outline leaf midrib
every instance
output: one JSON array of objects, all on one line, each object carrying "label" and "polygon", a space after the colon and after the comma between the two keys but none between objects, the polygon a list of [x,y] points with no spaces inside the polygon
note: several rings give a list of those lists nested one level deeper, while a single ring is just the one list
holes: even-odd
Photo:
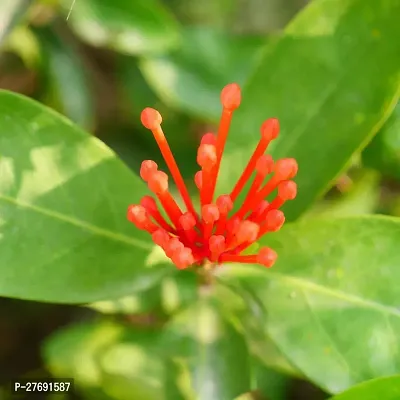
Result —
[{"label": "leaf midrib", "polygon": [[387,314],[393,315],[400,318],[400,311],[394,307],[383,305],[374,301],[365,299],[358,296],[346,293],[339,290],[335,290],[318,284],[313,282],[304,280],[304,279],[292,276],[284,275],[279,273],[273,272],[268,271],[268,275],[275,278],[279,281],[291,284],[298,287],[302,290],[307,290],[317,292],[346,301],[346,302],[360,305],[360,306],[378,311]]},{"label": "leaf midrib", "polygon": [[107,229],[102,228],[66,215],[65,215],[53,210],[44,208],[28,203],[22,201],[0,193],[0,200],[11,204],[16,207],[20,207],[31,210],[35,212],[43,215],[69,224],[90,232],[98,236],[102,236],[115,241],[124,243],[135,247],[139,247],[147,250],[151,250],[151,245],[137,239],[132,238],[123,234],[113,232]]},{"label": "leaf midrib", "polygon": [[[400,317],[400,310],[394,307],[377,303],[376,301],[365,299],[356,295],[346,293],[340,290],[329,288],[318,283],[308,281],[303,278],[287,275],[277,272],[259,270],[260,266],[252,265],[254,266],[246,265],[247,274],[240,273],[236,275],[234,271],[243,271],[242,266],[237,264],[231,264],[232,274],[227,271],[227,276],[222,271],[220,276],[217,270],[216,278],[220,280],[224,284],[236,280],[246,282],[246,278],[250,278],[254,277],[258,280],[267,279],[273,282],[275,280],[279,282],[288,284],[300,290],[312,291],[324,294],[328,296],[340,299],[346,302],[356,304],[364,308],[370,309],[389,315]],[[251,281],[248,281],[247,290],[251,290]],[[259,297],[256,290],[253,292]]]}]

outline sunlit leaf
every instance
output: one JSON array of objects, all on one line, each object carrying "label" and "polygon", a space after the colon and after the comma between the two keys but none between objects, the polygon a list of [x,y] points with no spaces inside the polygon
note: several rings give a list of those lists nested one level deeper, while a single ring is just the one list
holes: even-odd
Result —
[{"label": "sunlit leaf", "polygon": [[27,299],[58,302],[86,302],[120,297],[150,286],[172,268],[160,254],[152,252],[152,246],[148,235],[134,227],[126,218],[127,205],[140,201],[140,196],[146,192],[146,186],[103,143],[82,131],[54,112],[24,97],[3,91],[0,98],[0,295]]}]

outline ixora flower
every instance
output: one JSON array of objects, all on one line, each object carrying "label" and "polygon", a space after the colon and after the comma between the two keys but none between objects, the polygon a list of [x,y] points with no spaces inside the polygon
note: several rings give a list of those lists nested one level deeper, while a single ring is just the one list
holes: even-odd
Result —
[{"label": "ixora flower", "polygon": [[[279,230],[285,221],[284,213],[279,208],[287,201],[295,198],[298,186],[291,179],[296,175],[298,168],[297,163],[292,157],[275,161],[265,152],[270,142],[278,136],[279,124],[277,119],[268,119],[261,126],[261,138],[242,174],[230,194],[222,194],[214,200],[214,194],[222,157],[233,113],[240,106],[241,96],[240,86],[232,82],[221,91],[221,101],[223,108],[217,135],[208,132],[202,137],[197,154],[197,162],[202,169],[195,174],[194,181],[199,191],[201,206],[200,214],[196,211],[176,162],[161,127],[162,118],[158,111],[150,108],[144,109],[141,115],[142,124],[152,132],[183,200],[187,210],[181,209],[169,191],[168,176],[165,172],[159,170],[157,164],[151,160],[143,161],[139,174],[157,198],[168,216],[169,223],[161,214],[154,198],[150,196],[144,196],[139,205],[129,205],[127,213],[128,219],[138,228],[150,233],[154,242],[162,248],[166,254],[180,270],[193,265],[197,266],[230,262],[249,263],[258,263],[270,268],[278,256],[272,248],[263,247],[254,255],[242,254],[246,249],[267,233]],[[237,211],[233,212],[234,202],[252,175],[255,175],[246,198]],[[277,188],[277,196],[270,202],[264,200]],[[264,183],[268,175],[272,176]]]}]

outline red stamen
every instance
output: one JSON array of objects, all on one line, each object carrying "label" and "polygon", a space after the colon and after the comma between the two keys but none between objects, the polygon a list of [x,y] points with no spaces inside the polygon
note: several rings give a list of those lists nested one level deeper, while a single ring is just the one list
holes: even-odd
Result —
[{"label": "red stamen", "polygon": [[220,98],[223,108],[227,110],[228,111],[232,112],[240,106],[241,100],[241,90],[238,84],[234,83],[233,83],[226,85],[221,92],[221,94]]},{"label": "red stamen", "polygon": [[151,108],[147,108],[142,111],[141,118],[142,123],[147,129],[151,130],[167,165],[182,197],[188,210],[194,215],[197,215],[183,179],[167,141],[161,127],[162,118],[159,112]]},{"label": "red stamen", "polygon": [[226,241],[227,243],[231,243],[239,227],[241,222],[240,218],[236,217],[233,217],[227,221],[226,224],[226,228],[227,232]]},{"label": "red stamen", "polygon": [[214,223],[218,220],[220,216],[218,208],[215,204],[207,204],[202,207],[203,229],[203,233],[204,241],[208,241],[212,233],[214,227]]},{"label": "red stamen", "polygon": [[231,241],[227,242],[227,248],[234,248],[244,243],[253,243],[257,239],[260,229],[259,225],[253,222],[247,220],[241,222],[238,227],[236,232],[232,238]]},{"label": "red stamen", "polygon": [[292,200],[296,197],[297,193],[297,184],[293,181],[285,181],[281,183],[280,183],[278,187],[278,196],[286,201],[288,200]]},{"label": "red stamen", "polygon": [[197,171],[199,172],[196,172],[194,179],[194,181],[196,185],[196,186],[200,191],[202,187],[202,176],[203,172],[201,171]]},{"label": "red stamen", "polygon": [[210,237],[209,242],[209,249],[211,254],[210,256],[210,260],[214,262],[218,261],[218,257],[225,251],[225,237],[221,235],[214,235]]},{"label": "red stamen", "polygon": [[274,164],[272,157],[269,155],[262,155],[257,161],[255,169],[257,173],[247,195],[242,207],[246,207],[247,205],[256,194],[263,182],[266,176],[266,175],[270,174],[273,170]]},{"label": "red stamen", "polygon": [[268,208],[269,209],[277,209],[281,207],[285,202],[289,200],[293,200],[296,197],[297,193],[297,186],[295,182],[293,181],[283,181],[285,182],[281,182],[278,186],[278,194],[276,198],[272,201]]},{"label": "red stamen", "polygon": [[257,223],[261,222],[261,217],[266,209],[268,208],[269,204],[269,202],[265,200],[262,200],[257,207],[250,215],[248,218],[250,220]]},{"label": "red stamen", "polygon": [[275,262],[277,258],[277,253],[273,250],[267,247],[265,248],[260,249],[257,258],[257,262],[263,265],[268,268],[272,267]]},{"label": "red stamen", "polygon": [[261,138],[246,167],[231,193],[232,202],[235,201],[256,167],[257,162],[263,154],[267,148],[270,142],[278,136],[279,130],[279,123],[277,119],[269,119],[263,123],[260,130],[261,132]]},{"label": "red stamen", "polygon": [[143,206],[139,205],[129,205],[127,212],[127,216],[128,220],[134,224],[139,229],[149,231],[147,232],[152,233],[158,229],[159,229],[150,219],[148,214],[146,210]]},{"label": "red stamen", "polygon": [[206,144],[210,145],[214,145],[215,146],[217,142],[217,140],[216,136],[212,133],[207,133],[203,135],[201,141],[201,145]]},{"label": "red stamen", "polygon": [[255,255],[241,255],[229,254],[225,253],[220,256],[220,261],[225,262],[253,263],[259,263],[269,268],[273,265],[276,260],[277,256],[276,252],[269,248],[264,248],[260,250],[259,254]]},{"label": "red stamen", "polygon": [[209,191],[207,191],[206,202],[211,203],[213,199],[215,188],[221,162],[221,160],[230,126],[232,118],[233,111],[239,107],[241,100],[241,89],[237,84],[233,83],[225,86],[221,93],[221,101],[223,108],[219,126],[216,145],[217,157],[217,162],[213,170],[210,181]]},{"label": "red stamen", "polygon": [[203,170],[208,171],[209,171],[215,166],[217,158],[215,145],[209,144],[201,144],[198,149],[197,157],[197,161],[199,165]]},{"label": "red stamen", "polygon": [[158,170],[158,166],[154,161],[150,160],[144,160],[141,165],[140,171],[140,175],[142,179],[143,179],[146,183],[150,177]]},{"label": "red stamen", "polygon": [[196,226],[196,221],[192,214],[190,212],[186,212],[180,217],[179,221],[182,228],[183,229],[186,231],[188,231],[192,229]]},{"label": "red stamen", "polygon": [[166,221],[159,211],[157,205],[156,201],[150,196],[144,196],[141,200],[140,204],[144,207],[152,218],[164,229],[169,232],[175,232],[174,228],[166,222]]},{"label": "red stamen", "polygon": [[149,178],[148,182],[148,186],[151,191],[156,194],[158,198],[168,215],[175,227],[178,227],[179,218],[182,214],[182,212],[177,204],[168,190],[168,175],[161,171],[157,171]]},{"label": "red stamen", "polygon": [[225,227],[228,213],[233,209],[233,203],[229,195],[222,195],[217,198],[216,203],[217,206],[220,214],[220,217],[217,223],[216,230],[216,234],[219,235],[223,234],[225,230]]},{"label": "red stamen", "polygon": [[277,161],[275,165],[275,174],[258,193],[254,196],[247,202],[245,202],[236,214],[239,218],[243,218],[249,211],[256,207],[256,205],[275,190],[278,184],[283,181],[293,178],[297,173],[298,168],[297,163],[294,159],[287,158],[289,159],[282,159]]},{"label": "red stamen", "polygon": [[201,241],[201,239],[197,233],[194,229],[196,225],[196,221],[194,217],[190,212],[185,212],[179,219],[179,223],[183,230],[188,241],[191,245],[195,245],[196,241]]},{"label": "red stamen", "polygon": [[153,242],[159,246],[164,249],[171,237],[170,236],[166,231],[162,229],[159,229],[152,233],[152,236]]},{"label": "red stamen", "polygon": [[178,251],[176,251],[172,257],[172,260],[179,270],[180,269],[184,269],[188,267],[193,264],[195,260],[194,259],[193,254],[191,249],[187,247],[184,247],[184,248]]},{"label": "red stamen", "polygon": [[171,258],[173,257],[175,253],[181,251],[184,247],[183,243],[176,237],[172,237],[165,245],[165,252],[168,257]]},{"label": "red stamen", "polygon": [[246,263],[250,264],[251,263],[257,263],[257,255],[240,255],[227,253],[223,253],[219,258],[220,262],[229,262]]},{"label": "red stamen", "polygon": [[268,232],[273,232],[279,230],[285,222],[285,218],[284,213],[280,210],[272,210],[267,213],[267,214],[263,225],[262,225],[260,230],[258,234],[258,239]]},{"label": "red stamen", "polygon": [[198,149],[197,160],[198,164],[202,167],[202,181],[204,177],[205,185],[202,185],[200,192],[201,204],[205,205],[207,200],[209,189],[210,191],[210,185],[212,170],[216,164],[217,160],[216,149],[214,145],[210,144],[201,144]]}]

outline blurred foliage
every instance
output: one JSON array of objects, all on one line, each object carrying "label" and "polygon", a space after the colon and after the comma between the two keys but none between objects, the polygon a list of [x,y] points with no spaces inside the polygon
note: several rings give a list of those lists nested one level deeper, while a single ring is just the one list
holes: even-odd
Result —
[{"label": "blurred foliage", "polygon": [[[0,149],[0,296],[25,300],[1,299],[0,344],[0,399],[9,400],[9,381],[23,377],[74,377],[76,390],[62,397],[41,395],[40,399],[80,400],[318,400],[399,399],[400,347],[399,276],[400,210],[400,29],[398,0],[313,0],[238,0],[1,0],[0,5]],[[215,130],[220,113],[220,89],[232,80],[243,86],[243,102],[233,120],[217,190],[228,193],[259,140],[259,126],[267,117],[279,117],[282,133],[269,149],[273,157],[294,157],[299,161],[298,198],[284,207],[287,219],[294,222],[260,242],[278,250],[279,260],[272,271],[256,266],[230,265],[216,270],[210,283],[202,273],[176,271],[164,254],[143,233],[125,222],[126,206],[148,192],[137,174],[141,161],[150,158],[166,168],[152,135],[140,125],[140,111],[150,105],[163,114],[163,128],[191,192],[196,165],[196,148],[203,133]],[[50,305],[45,302],[79,304],[74,306]]]}]

